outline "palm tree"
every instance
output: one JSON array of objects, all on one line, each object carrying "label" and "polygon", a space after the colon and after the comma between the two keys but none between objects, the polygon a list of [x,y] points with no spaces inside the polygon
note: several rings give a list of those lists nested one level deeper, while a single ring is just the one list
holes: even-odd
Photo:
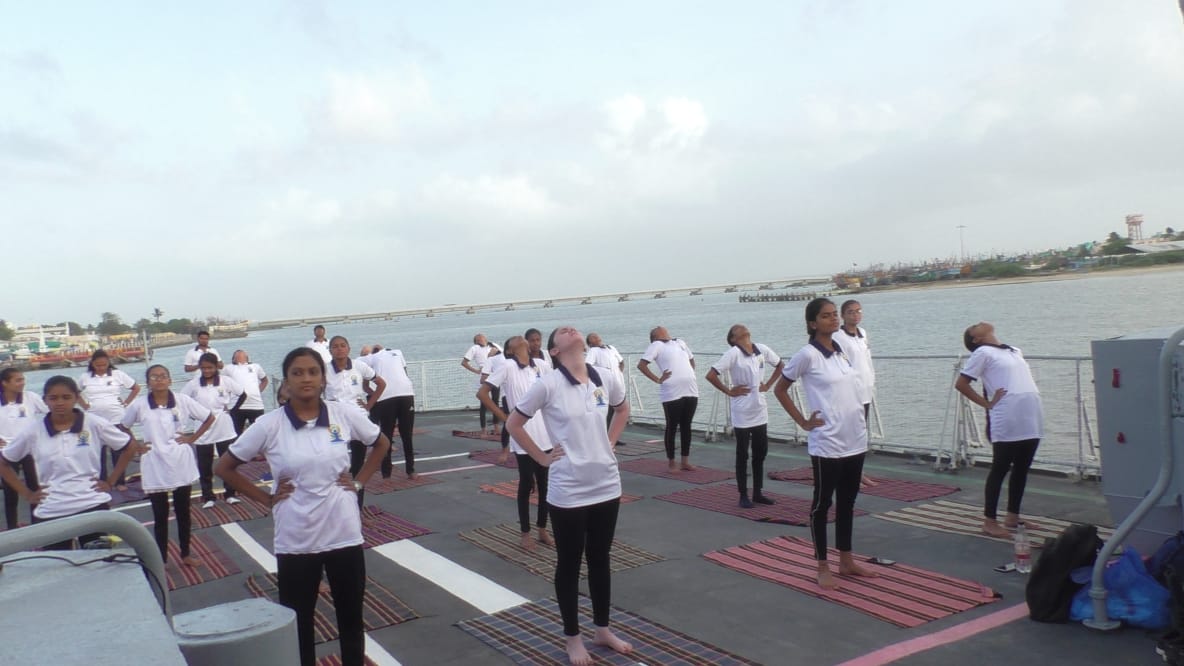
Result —
[{"label": "palm tree", "polygon": [[153,309],[153,316],[158,324],[164,313],[159,307]]}]

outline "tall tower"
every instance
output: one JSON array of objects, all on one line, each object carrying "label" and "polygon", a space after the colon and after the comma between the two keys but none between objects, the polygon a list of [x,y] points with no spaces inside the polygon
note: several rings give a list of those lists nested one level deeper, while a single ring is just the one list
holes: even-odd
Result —
[{"label": "tall tower", "polygon": [[1129,214],[1125,217],[1128,233],[1128,239],[1132,242],[1143,241],[1142,228],[1143,214]]}]

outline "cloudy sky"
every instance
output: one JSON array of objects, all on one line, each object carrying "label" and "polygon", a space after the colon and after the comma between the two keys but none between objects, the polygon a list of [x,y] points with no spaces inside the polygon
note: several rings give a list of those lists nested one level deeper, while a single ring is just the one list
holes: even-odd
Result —
[{"label": "cloudy sky", "polygon": [[1150,229],[1183,228],[1184,26],[1175,0],[1002,0],[998,2],[770,2],[472,3],[309,2],[110,3],[0,3],[0,220],[6,284],[0,317],[15,321],[95,320],[107,309],[134,321],[159,306],[171,316],[281,317],[827,274],[849,267],[956,255],[963,224],[968,254],[1066,246],[1119,230],[1125,213],[1142,212]]}]

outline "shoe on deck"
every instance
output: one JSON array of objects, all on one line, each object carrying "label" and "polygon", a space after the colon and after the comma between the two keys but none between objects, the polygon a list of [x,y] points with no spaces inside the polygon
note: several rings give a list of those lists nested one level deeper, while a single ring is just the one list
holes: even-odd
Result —
[{"label": "shoe on deck", "polygon": [[775,501],[761,494],[757,494],[753,496],[752,501],[757,504],[768,505],[774,505]]},{"label": "shoe on deck", "polygon": [[754,507],[753,501],[749,499],[746,495],[742,495],[739,500],[739,507],[747,509]]},{"label": "shoe on deck", "polygon": [[209,509],[214,508],[215,504],[215,500],[208,500],[202,504],[202,508],[205,509]]},{"label": "shoe on deck", "polygon": [[240,503],[242,500],[235,496],[225,498],[226,503],[232,505]]}]

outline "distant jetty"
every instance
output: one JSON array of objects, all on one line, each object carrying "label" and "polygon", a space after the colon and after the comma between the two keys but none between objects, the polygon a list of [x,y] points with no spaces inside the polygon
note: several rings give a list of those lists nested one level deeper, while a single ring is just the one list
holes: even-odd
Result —
[{"label": "distant jetty", "polygon": [[757,294],[744,293],[740,294],[738,298],[739,302],[744,303],[794,302],[810,301],[816,298],[834,296],[836,292],[821,293],[813,292],[780,292],[778,293],[755,293]]}]

